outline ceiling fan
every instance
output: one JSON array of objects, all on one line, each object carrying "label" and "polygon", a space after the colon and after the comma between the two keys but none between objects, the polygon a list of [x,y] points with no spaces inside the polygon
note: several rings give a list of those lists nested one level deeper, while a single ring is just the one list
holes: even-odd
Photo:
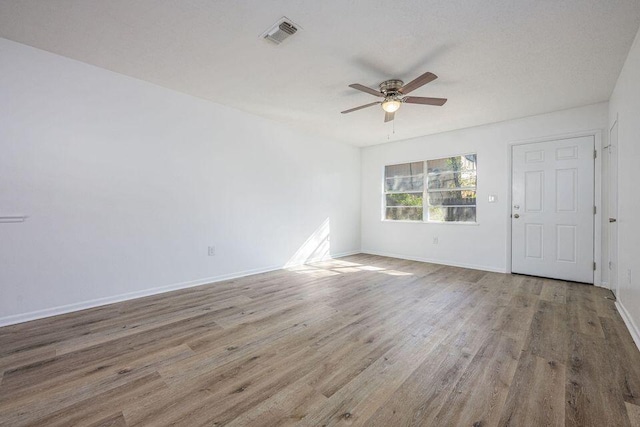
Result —
[{"label": "ceiling fan", "polygon": [[383,100],[371,103],[340,112],[343,114],[349,113],[375,105],[380,104],[385,112],[385,123],[394,120],[395,113],[400,107],[402,103],[442,106],[446,103],[447,99],[443,98],[438,98],[407,96],[406,95],[416,89],[436,79],[436,75],[430,72],[426,72],[412,81],[405,85],[403,81],[396,79],[386,80],[379,85],[379,90],[372,89],[360,84],[352,84],[348,86],[375,96],[384,98]]}]

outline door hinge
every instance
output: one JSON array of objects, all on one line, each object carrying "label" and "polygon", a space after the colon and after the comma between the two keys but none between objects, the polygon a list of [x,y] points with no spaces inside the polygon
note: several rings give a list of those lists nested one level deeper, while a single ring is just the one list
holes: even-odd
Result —
[{"label": "door hinge", "polygon": [[593,262],[593,270],[596,271],[596,262]]},{"label": "door hinge", "polygon": [[595,205],[593,209],[593,214],[596,215],[597,213],[597,208]]},{"label": "door hinge", "polygon": [[594,150],[594,159],[598,158],[597,157],[597,150]]}]

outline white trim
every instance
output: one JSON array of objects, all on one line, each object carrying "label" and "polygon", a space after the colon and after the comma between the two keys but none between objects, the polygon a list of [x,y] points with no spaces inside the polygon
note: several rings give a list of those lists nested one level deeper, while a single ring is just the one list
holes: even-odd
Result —
[{"label": "white trim", "polygon": [[430,221],[408,220],[393,220],[381,219],[380,222],[397,223],[420,224],[454,225],[473,226],[478,226],[481,224],[478,222],[472,222],[452,221],[446,222],[448,221]]},{"label": "white trim", "polygon": [[[607,196],[606,205],[606,210],[608,218],[614,217],[611,208],[610,202],[612,195],[612,180],[613,174],[611,166],[615,154],[616,171],[615,169],[616,182],[615,180],[616,187],[613,191],[615,191],[616,201],[615,217],[619,217],[619,153],[618,149],[619,139],[617,136],[616,146],[612,145],[611,135],[614,127],[618,126],[617,134],[619,135],[619,129],[618,114],[617,111],[615,119],[609,128],[607,145],[603,149],[608,149],[608,160],[607,169],[608,179],[606,191]],[[619,261],[619,230],[616,226],[616,234],[615,238],[617,259],[615,260],[616,270],[616,278],[617,282],[607,286],[617,298],[619,293],[620,280]],[[608,222],[604,224],[607,229],[607,235],[608,239],[607,246],[607,258],[605,262],[603,258],[603,264],[611,265],[611,260],[612,246],[611,242],[612,238],[611,227]],[[608,280],[611,280],[611,269],[609,269]]]},{"label": "white trim", "polygon": [[594,286],[603,287],[602,282],[602,272],[605,264],[602,255],[602,216],[604,209],[602,198],[602,153],[604,144],[601,131],[597,131],[594,135],[594,148],[596,152],[596,157],[594,161],[594,205],[596,209],[594,216],[594,262],[596,262],[596,269],[594,272]]},{"label": "white trim", "polygon": [[311,263],[325,261],[344,257],[359,254],[362,252],[359,250],[354,251],[349,251],[336,254],[330,254],[307,259],[303,262],[299,263],[289,264],[288,263],[278,268],[275,268],[275,270],[281,269],[285,269]]},{"label": "white trim", "polygon": [[491,272],[500,273],[507,273],[505,269],[502,269],[493,267],[462,263],[432,259],[431,258],[417,257],[409,255],[396,254],[382,251],[368,250],[363,249],[359,253],[388,257],[428,263],[457,267]]},{"label": "white trim", "polygon": [[[469,226],[479,226],[480,224],[479,222],[461,221],[438,221],[429,220],[424,222],[424,223],[431,224],[454,225]],[[474,206],[472,207],[476,207],[478,206]]]},{"label": "white trim", "polygon": [[634,323],[632,318],[620,301],[619,300],[614,303],[632,337],[634,342],[640,351],[640,330]]},{"label": "white trim", "polygon": [[355,255],[361,254],[363,252],[359,249],[355,250],[349,251],[338,253],[339,254],[334,254],[330,256],[330,259],[333,259],[345,257]]},{"label": "white trim", "polygon": [[[205,285],[232,279],[254,275],[262,273],[284,269],[284,265],[274,265],[270,266],[222,275],[205,278],[158,287],[151,288],[139,291],[85,301],[41,310],[2,317],[0,319],[0,327],[11,325],[92,308],[163,293]],[[298,265],[330,259],[338,258],[361,253],[360,249],[307,260],[303,263],[295,264]],[[287,265],[287,269],[296,265]]]},{"label": "white trim", "polygon": [[[603,211],[601,190],[602,180],[602,162],[601,164],[603,143],[602,136],[602,130],[598,129],[528,139],[512,141],[507,144],[507,184],[508,182],[506,212],[507,218],[510,218],[512,202],[512,154],[514,146],[527,144],[544,142],[588,136],[593,136],[594,140],[594,147],[598,154],[594,162],[594,204],[596,207],[596,213],[594,217],[594,262],[596,262],[596,269],[593,276],[593,284],[602,288],[602,272],[603,264],[601,251],[602,249],[602,215]],[[507,226],[506,240],[506,272],[511,273],[511,268],[512,244],[511,221],[507,220]]]},{"label": "white trim", "polygon": [[[427,162],[428,161],[444,159],[452,157],[458,157],[477,154],[477,151],[469,151],[471,152],[460,153],[449,155],[445,155],[434,157],[427,158],[423,158],[419,160],[399,161],[391,163],[385,163],[383,166],[383,177],[384,175],[384,168],[387,166],[393,166],[411,163]],[[418,137],[412,139],[418,139]],[[400,140],[396,142],[401,142]]]}]

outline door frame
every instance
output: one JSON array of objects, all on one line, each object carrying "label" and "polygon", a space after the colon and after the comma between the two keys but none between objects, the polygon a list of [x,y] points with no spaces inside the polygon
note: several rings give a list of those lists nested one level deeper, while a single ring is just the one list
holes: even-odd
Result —
[{"label": "door frame", "polygon": [[[618,113],[609,128],[608,135],[608,144],[602,149],[609,149],[607,160],[607,176],[608,180],[606,190],[607,199],[603,201],[607,206],[607,218],[603,218],[605,227],[607,227],[607,246],[606,263],[608,267],[611,261],[612,246],[611,243],[611,228],[608,222],[608,218],[612,217],[609,201],[612,196],[612,189],[611,185],[613,181],[611,168],[612,158],[612,154],[610,149],[612,145],[611,135],[614,127],[618,126],[616,133],[616,144],[615,148],[616,164],[616,178],[615,182],[616,186],[614,190],[616,195],[616,201],[619,206],[619,195],[618,191],[619,181],[619,158],[618,154],[619,136],[619,130]],[[618,267],[619,257],[619,243],[618,245],[619,234],[618,227],[616,227],[616,283],[611,283],[611,271],[610,269],[607,278],[607,283],[603,282],[602,286],[611,290],[617,299],[618,293],[620,280]],[[616,220],[619,215],[618,209],[616,206]],[[603,257],[603,263],[605,262]]]},{"label": "door frame", "polygon": [[602,149],[603,145],[602,136],[602,130],[596,129],[563,134],[559,134],[529,139],[511,141],[507,145],[507,180],[508,186],[506,210],[505,214],[507,219],[506,264],[506,269],[507,273],[512,273],[512,223],[511,219],[512,193],[512,179],[513,147],[517,145],[521,145],[588,136],[593,136],[594,140],[594,147],[597,153],[594,163],[594,204],[596,208],[596,213],[594,217],[594,254],[593,258],[596,263],[596,270],[594,271],[593,282],[595,286],[602,287],[602,223],[602,215],[603,211],[602,200]]}]

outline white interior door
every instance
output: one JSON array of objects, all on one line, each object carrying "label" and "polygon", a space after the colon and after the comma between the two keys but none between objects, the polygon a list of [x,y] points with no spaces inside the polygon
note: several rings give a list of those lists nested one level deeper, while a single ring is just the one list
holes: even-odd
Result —
[{"label": "white interior door", "polygon": [[594,235],[594,136],[582,137],[512,146],[512,272],[517,273],[589,283],[593,283]]},{"label": "white interior door", "polygon": [[609,284],[610,288],[617,297],[618,281],[618,267],[617,263],[618,253],[618,229],[617,222],[618,200],[618,152],[617,148],[618,144],[618,122],[616,121],[610,131],[609,160],[609,185],[608,194],[609,228],[608,232],[609,238]]}]

